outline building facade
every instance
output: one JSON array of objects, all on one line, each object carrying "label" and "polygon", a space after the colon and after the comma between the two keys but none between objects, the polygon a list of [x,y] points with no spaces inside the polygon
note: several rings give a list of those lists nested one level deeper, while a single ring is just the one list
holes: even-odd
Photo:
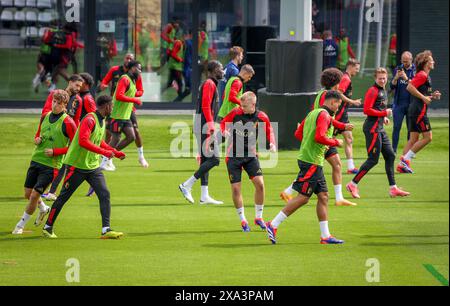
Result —
[{"label": "building facade", "polygon": [[[248,89],[255,91],[265,85],[265,39],[270,38],[289,37],[290,33],[279,33],[290,22],[288,17],[283,18],[280,1],[304,1],[300,0],[74,0],[0,0],[0,62],[4,78],[0,85],[0,107],[29,107],[41,105],[47,96],[48,87],[64,88],[67,76],[75,72],[89,71],[95,78],[98,85],[112,66],[122,65],[125,54],[132,53],[142,63],[145,94],[143,98],[145,108],[166,108],[189,109],[194,107],[199,85],[205,77],[204,63],[210,60],[220,60],[225,66],[229,61],[228,50],[234,45],[241,45],[247,50],[245,62],[255,65],[258,76]],[[438,43],[444,34],[448,36],[448,2],[443,0],[423,1],[405,0],[314,0],[312,4],[312,33],[314,39],[322,39],[324,32],[331,31],[334,40],[343,37],[348,38],[348,48],[342,52],[351,52],[362,61],[362,87],[371,85],[371,72],[378,66],[395,68],[400,51],[410,49],[415,53],[423,49],[430,49],[435,52],[438,68],[435,74],[437,88],[448,94],[448,48]],[[184,50],[190,51],[180,53],[186,60],[190,73],[183,72],[182,84],[171,79],[171,67],[167,60],[167,51],[172,46],[166,39],[183,41]],[[37,73],[42,73],[42,84],[34,89],[32,82]],[[448,108],[448,97],[438,105]],[[67,38],[70,32],[73,38],[70,44]],[[427,21],[423,23],[414,22],[422,18]],[[180,91],[185,94],[178,100]],[[362,88],[356,95],[363,94]]]}]

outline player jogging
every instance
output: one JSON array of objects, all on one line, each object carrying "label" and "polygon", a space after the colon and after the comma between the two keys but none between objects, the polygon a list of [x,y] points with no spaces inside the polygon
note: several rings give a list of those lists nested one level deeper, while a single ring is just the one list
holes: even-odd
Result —
[{"label": "player jogging", "polygon": [[40,199],[41,196],[47,188],[62,165],[63,156],[67,153],[69,141],[73,139],[76,129],[75,123],[65,112],[69,100],[69,96],[66,91],[56,89],[53,93],[53,104],[52,111],[48,113],[41,119],[40,127],[40,134],[35,139],[36,148],[33,153],[25,184],[25,198],[30,201],[21,219],[14,229],[13,234],[18,235],[23,234],[24,228],[38,206],[39,208],[39,214],[35,222],[36,227],[40,225],[46,215],[50,212],[50,208],[45,205]]},{"label": "player jogging", "polygon": [[195,203],[191,193],[193,186],[201,178],[201,195],[200,204],[207,204],[220,205],[224,202],[214,200],[209,194],[209,172],[215,167],[219,166],[220,162],[219,155],[219,148],[215,132],[214,117],[217,112],[218,100],[217,86],[218,80],[223,79],[223,68],[221,63],[217,61],[212,61],[208,63],[208,79],[201,85],[196,109],[194,132],[196,136],[200,158],[200,166],[197,172],[185,182],[178,187],[186,200],[192,204]]},{"label": "player jogging", "polygon": [[111,211],[110,194],[106,184],[105,178],[99,166],[99,154],[111,158],[115,157],[124,160],[125,154],[107,145],[103,140],[105,132],[105,118],[112,112],[112,97],[102,96],[97,99],[97,112],[88,114],[82,121],[68,150],[64,163],[68,169],[67,173],[64,180],[63,188],[60,195],[53,205],[43,231],[44,236],[52,239],[57,238],[53,230],[57,218],[63,207],[82,183],[86,181],[91,185],[98,197],[100,204],[100,210],[102,218],[102,239],[117,239],[124,235],[122,233],[113,231],[110,227],[110,217]]},{"label": "player jogging", "polygon": [[[411,102],[409,107],[408,116],[410,139],[403,152],[397,171],[401,173],[413,173],[411,166],[411,160],[432,141],[432,128],[427,114],[429,105],[435,100],[441,100],[441,93],[438,91],[433,91],[430,75],[431,71],[435,69],[435,62],[431,51],[425,51],[417,55],[416,60],[417,73],[413,80],[408,85],[407,89],[411,96]],[[418,140],[421,133],[423,139]]]},{"label": "player jogging", "polygon": [[333,116],[338,109],[341,103],[341,94],[336,91],[328,91],[325,96],[325,100],[323,106],[312,111],[301,124],[296,132],[296,137],[302,141],[298,160],[300,171],[297,179],[293,185],[293,189],[298,192],[298,196],[290,200],[282,211],[272,221],[267,223],[266,226],[269,239],[273,244],[277,244],[277,232],[279,225],[300,208],[308,203],[313,193],[318,196],[317,211],[321,233],[321,244],[343,244],[344,241],[334,238],[330,233],[328,223],[328,202],[329,196],[325,177],[323,171],[323,166],[325,157],[325,153],[329,147],[342,147],[343,141],[339,139],[333,139]]},{"label": "player jogging", "polygon": [[[359,73],[360,69],[360,63],[354,59],[350,59],[346,65],[346,70],[343,76],[339,85],[338,91],[342,94],[342,99],[343,101],[339,109],[336,114],[335,119],[336,120],[345,124],[350,123],[348,113],[348,108],[351,106],[357,107],[361,106],[361,99],[353,100],[352,97],[353,92],[352,79],[354,77]],[[348,131],[336,129],[334,134],[342,134],[344,138],[345,147],[345,152],[347,160],[347,174],[356,174],[358,171],[355,166],[353,158],[353,136],[352,131]]]},{"label": "player jogging", "polygon": [[[124,75],[128,72],[127,66],[129,62],[134,61],[134,54],[129,53],[124,56],[124,62],[122,66],[115,66],[110,69],[108,73],[102,81],[100,85],[100,90],[103,91],[110,85],[111,92],[111,96],[114,96],[119,80]],[[139,161],[142,167],[146,168],[150,167],[144,155],[143,141],[139,128],[137,118],[136,109],[134,108],[130,118],[132,123],[135,135],[135,142],[137,149],[138,153]],[[139,76],[136,82],[136,86],[137,90],[135,96],[135,97],[139,98],[143,96],[144,92],[142,80],[142,76]],[[109,143],[111,139],[111,118],[106,118],[106,142]],[[114,171],[115,167],[111,159],[104,165],[104,169],[108,171]]]},{"label": "player jogging", "polygon": [[226,162],[231,185],[233,201],[244,232],[250,232],[249,224],[245,215],[242,194],[241,190],[242,186],[242,173],[244,169],[247,173],[255,188],[255,193],[254,197],[256,214],[254,223],[265,231],[265,223],[263,219],[263,214],[265,195],[265,190],[263,174],[257,154],[258,132],[263,131],[266,137],[267,146],[272,152],[276,152],[275,138],[269,117],[263,112],[256,109],[257,98],[253,92],[246,92],[241,98],[241,107],[234,110],[222,120],[221,125],[222,134],[227,138],[228,142]]},{"label": "player jogging", "polygon": [[[69,116],[72,117],[77,127],[78,127],[81,120],[88,114],[96,111],[96,103],[94,98],[91,94],[90,91],[93,85],[94,85],[94,81],[91,75],[87,73],[81,73],[80,76],[83,80],[83,84],[80,91],[79,99],[75,99],[71,108]],[[57,199],[56,192],[60,183],[64,177],[67,169],[64,165],[59,171],[52,183],[50,189],[48,193],[41,196],[45,199],[49,201],[54,201]]]},{"label": "player jogging", "polygon": [[394,165],[395,159],[395,154],[393,150],[392,145],[386,132],[383,126],[390,123],[388,117],[392,115],[392,109],[387,109],[388,101],[388,96],[385,89],[388,79],[388,71],[384,68],[378,68],[375,73],[375,83],[367,92],[364,101],[364,112],[367,116],[363,129],[366,139],[366,144],[368,155],[368,159],[361,167],[358,173],[351,182],[347,185],[347,189],[354,198],[360,198],[358,189],[358,185],[365,175],[378,164],[381,153],[385,160],[385,169],[389,182],[390,187],[389,194],[392,198],[409,196],[411,194],[404,191],[397,187],[395,179]]},{"label": "player jogging", "polygon": [[[113,99],[114,106],[111,115],[111,129],[112,137],[109,143],[110,146],[120,151],[127,147],[130,144],[135,141],[136,137],[134,131],[133,124],[131,120],[134,105],[140,106],[142,103],[140,99],[135,96],[138,90],[136,85],[142,71],[141,64],[136,61],[130,61],[127,66],[128,72],[120,78]],[[108,161],[108,157],[104,157],[100,167],[106,170],[105,166]],[[121,140],[122,132],[125,136],[125,138]]]},{"label": "player jogging", "polygon": [[[81,105],[82,101],[79,93],[84,85],[84,80],[79,74],[75,74],[70,77],[68,85],[65,90],[69,96],[69,101],[66,107],[66,112],[73,120],[76,126],[78,127],[80,120],[79,116],[77,117],[76,111],[77,105]],[[56,201],[56,192],[57,188],[63,177],[65,172],[65,168],[63,166],[53,180],[52,185],[49,192],[42,195],[42,198],[48,201]],[[45,117],[45,115],[52,111],[53,97],[54,91],[51,91],[48,96],[42,111],[41,119]],[[35,139],[39,137],[41,130],[40,124],[35,136]]]},{"label": "player jogging", "polygon": [[[342,190],[342,164],[336,147],[330,147],[325,153],[325,158],[332,168],[332,176],[335,193],[335,206],[356,206],[357,204],[349,201],[344,198]],[[319,91],[319,92],[313,105],[313,109],[321,108],[324,104],[327,91],[332,90],[337,91],[343,75],[341,71],[335,68],[330,68],[323,71],[321,78],[321,84],[326,89]],[[280,196],[286,203],[293,198],[295,191],[291,184]],[[335,120],[332,120],[333,125],[336,129],[349,131],[353,130],[353,124],[345,124]]]}]

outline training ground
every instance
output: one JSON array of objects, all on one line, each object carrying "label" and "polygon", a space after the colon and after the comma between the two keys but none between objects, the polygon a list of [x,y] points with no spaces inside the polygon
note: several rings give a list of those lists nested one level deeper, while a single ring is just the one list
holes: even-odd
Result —
[{"label": "training ground", "polygon": [[[330,192],[330,228],[333,234],[347,242],[341,246],[319,245],[320,232],[315,212],[315,198],[279,227],[279,244],[274,246],[269,243],[265,233],[253,226],[251,233],[243,233],[231,199],[231,194],[224,161],[210,176],[210,192],[214,197],[225,201],[225,205],[214,207],[188,204],[178,191],[178,186],[198,168],[194,158],[173,159],[169,151],[171,141],[175,136],[170,134],[171,123],[179,121],[192,123],[192,116],[140,116],[140,125],[150,169],[146,170],[139,167],[135,145],[130,146],[126,151],[128,157],[124,162],[116,161],[117,172],[105,174],[111,191],[113,228],[126,234],[120,241],[104,241],[99,239],[101,224],[97,199],[83,197],[89,187],[85,183],[63,209],[55,228],[59,239],[50,241],[41,237],[41,228],[34,228],[32,218],[23,237],[15,237],[10,234],[23,213],[26,202],[23,198],[23,185],[33,148],[33,139],[39,119],[39,115],[18,115],[0,115],[0,285],[178,285],[182,286],[223,285],[275,286],[280,285],[411,285],[439,286],[448,285],[449,255],[449,118],[433,118],[434,142],[421,153],[413,163],[415,175],[397,175],[398,185],[411,192],[413,196],[403,199],[389,199],[383,160],[360,184],[361,199],[356,208],[338,208],[334,206],[334,195],[329,166],[325,166]],[[298,170],[296,158],[297,152],[280,152],[278,168],[265,169],[266,199],[265,217],[268,221],[277,214],[284,204],[279,198],[279,193],[296,178]],[[362,118],[355,120],[355,156],[358,167],[366,159],[365,144],[362,132]],[[254,213],[252,185],[245,178],[243,188],[247,219],[253,220]],[[76,259],[80,265],[80,283],[68,283],[66,277],[68,259]],[[369,263],[379,262],[379,282],[367,282],[375,280]],[[194,188],[194,198],[199,201],[200,185]],[[350,182],[351,176],[344,175],[344,183]]]}]

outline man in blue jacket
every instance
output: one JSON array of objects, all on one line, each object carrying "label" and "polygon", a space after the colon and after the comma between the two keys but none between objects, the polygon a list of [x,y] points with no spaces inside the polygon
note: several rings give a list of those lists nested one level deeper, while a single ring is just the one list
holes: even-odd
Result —
[{"label": "man in blue jacket", "polygon": [[333,36],[332,31],[328,30],[324,31],[323,38],[323,70],[330,68],[335,68],[337,67],[337,63],[339,56],[339,47],[333,38]]},{"label": "man in blue jacket", "polygon": [[[407,89],[409,82],[415,77],[416,69],[413,63],[413,56],[411,52],[407,51],[403,53],[401,58],[402,64],[394,70],[394,77],[391,83],[391,89],[395,91],[394,97],[393,112],[394,125],[392,138],[393,142],[393,146],[394,152],[396,152],[399,144],[400,133],[402,128],[404,118],[407,116],[411,96]],[[409,134],[408,137],[409,140]]]},{"label": "man in blue jacket", "polygon": [[243,61],[244,57],[244,48],[237,46],[235,46],[230,49],[229,54],[231,61],[226,65],[224,70],[225,74],[224,79],[219,82],[219,107],[223,106],[222,105],[225,88],[228,81],[231,77],[239,76],[240,70],[239,65],[241,65]]}]

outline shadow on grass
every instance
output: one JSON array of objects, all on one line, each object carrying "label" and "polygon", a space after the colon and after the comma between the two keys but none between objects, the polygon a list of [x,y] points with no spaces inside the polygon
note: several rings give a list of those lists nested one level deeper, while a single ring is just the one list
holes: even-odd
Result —
[{"label": "shadow on grass", "polygon": [[[202,245],[203,247],[212,248],[222,248],[226,249],[245,248],[260,248],[262,247],[267,248],[269,247],[272,248],[276,247],[269,242],[266,243],[254,244],[218,244],[220,243],[212,244],[208,244]],[[303,245],[301,246],[310,245],[316,245],[318,244],[306,243],[280,243],[282,244],[277,244],[276,248],[277,247],[281,247],[285,245],[291,245],[289,246],[296,245]]]},{"label": "shadow on grass", "polygon": [[157,232],[137,233],[127,233],[126,236],[131,237],[137,237],[156,236],[160,236],[181,235],[194,235],[215,234],[236,233],[243,232],[239,230],[234,230],[232,231],[182,231],[162,232]]},{"label": "shadow on grass", "polygon": [[[221,209],[230,209],[230,207],[234,207],[231,202],[221,205],[204,205],[196,204],[182,203],[166,204],[168,203],[162,204],[155,203],[151,204],[147,204],[143,203],[139,204],[114,204],[110,205],[114,208],[115,207],[175,207],[179,206],[192,207],[207,207]],[[280,204],[279,205],[273,204],[266,204],[265,207],[268,208],[270,207],[281,208],[285,206],[280,202]]]},{"label": "shadow on grass", "polygon": [[[9,241],[19,242],[22,241],[38,240],[45,239],[41,236],[27,236],[29,235],[23,236],[14,236],[10,234],[12,233],[0,233],[0,236],[6,237],[0,240],[4,242]],[[7,236],[10,235],[10,237]]]},{"label": "shadow on grass", "polygon": [[159,173],[167,173],[171,174],[178,173],[193,173],[196,171],[193,169],[188,169],[190,170],[183,169],[185,170],[156,170],[152,172]]},{"label": "shadow on grass", "polygon": [[402,242],[394,243],[396,242],[390,243],[363,243],[359,245],[361,246],[374,247],[381,247],[385,246],[387,247],[391,246],[392,247],[411,246],[448,246],[448,242],[437,243],[417,242],[412,241],[410,242]]},{"label": "shadow on grass", "polygon": [[55,241],[76,240],[82,241],[91,240],[105,241],[107,240],[102,240],[100,239],[100,235],[96,237],[69,237],[65,238],[64,236],[59,236],[58,239],[50,239],[46,238],[43,236],[36,233],[25,234],[20,236],[15,236],[13,235],[9,232],[0,232],[0,242],[18,242],[39,240],[46,241]]},{"label": "shadow on grass", "polygon": [[268,243],[262,244],[263,243],[259,244],[208,244],[202,245],[202,247],[211,248],[222,248],[227,249],[246,248],[260,248],[264,247],[265,248],[270,247],[274,247],[270,244]]},{"label": "shadow on grass", "polygon": [[380,198],[374,197],[365,197],[361,200],[367,201],[368,200],[372,200],[377,202],[368,206],[362,204],[357,208],[369,208],[373,209],[374,208],[378,208],[374,205],[379,204],[392,204],[392,206],[391,207],[387,207],[383,206],[382,208],[384,209],[389,208],[401,208],[405,206],[403,205],[410,204],[430,204],[428,205],[437,204],[447,204],[448,206],[449,201],[437,201],[433,200],[431,203],[430,200],[412,200],[408,198],[402,198],[392,199],[380,200]]},{"label": "shadow on grass", "polygon": [[115,207],[167,207],[182,206],[186,206],[188,207],[193,205],[189,204],[184,204],[186,203],[180,204],[182,203],[169,204],[165,203],[167,204],[114,204],[110,205],[114,208]]},{"label": "shadow on grass", "polygon": [[375,238],[448,238],[449,236],[448,234],[438,235],[412,235],[401,234],[397,235],[364,235],[360,237],[363,238],[368,238],[366,239]]},{"label": "shadow on grass", "polygon": [[20,201],[24,201],[26,200],[22,197],[0,197],[0,202],[13,202]]},{"label": "shadow on grass", "polygon": [[264,176],[291,176],[293,177],[298,176],[298,172],[290,172],[292,173],[288,172],[278,172],[274,173],[266,172],[265,171]]}]

